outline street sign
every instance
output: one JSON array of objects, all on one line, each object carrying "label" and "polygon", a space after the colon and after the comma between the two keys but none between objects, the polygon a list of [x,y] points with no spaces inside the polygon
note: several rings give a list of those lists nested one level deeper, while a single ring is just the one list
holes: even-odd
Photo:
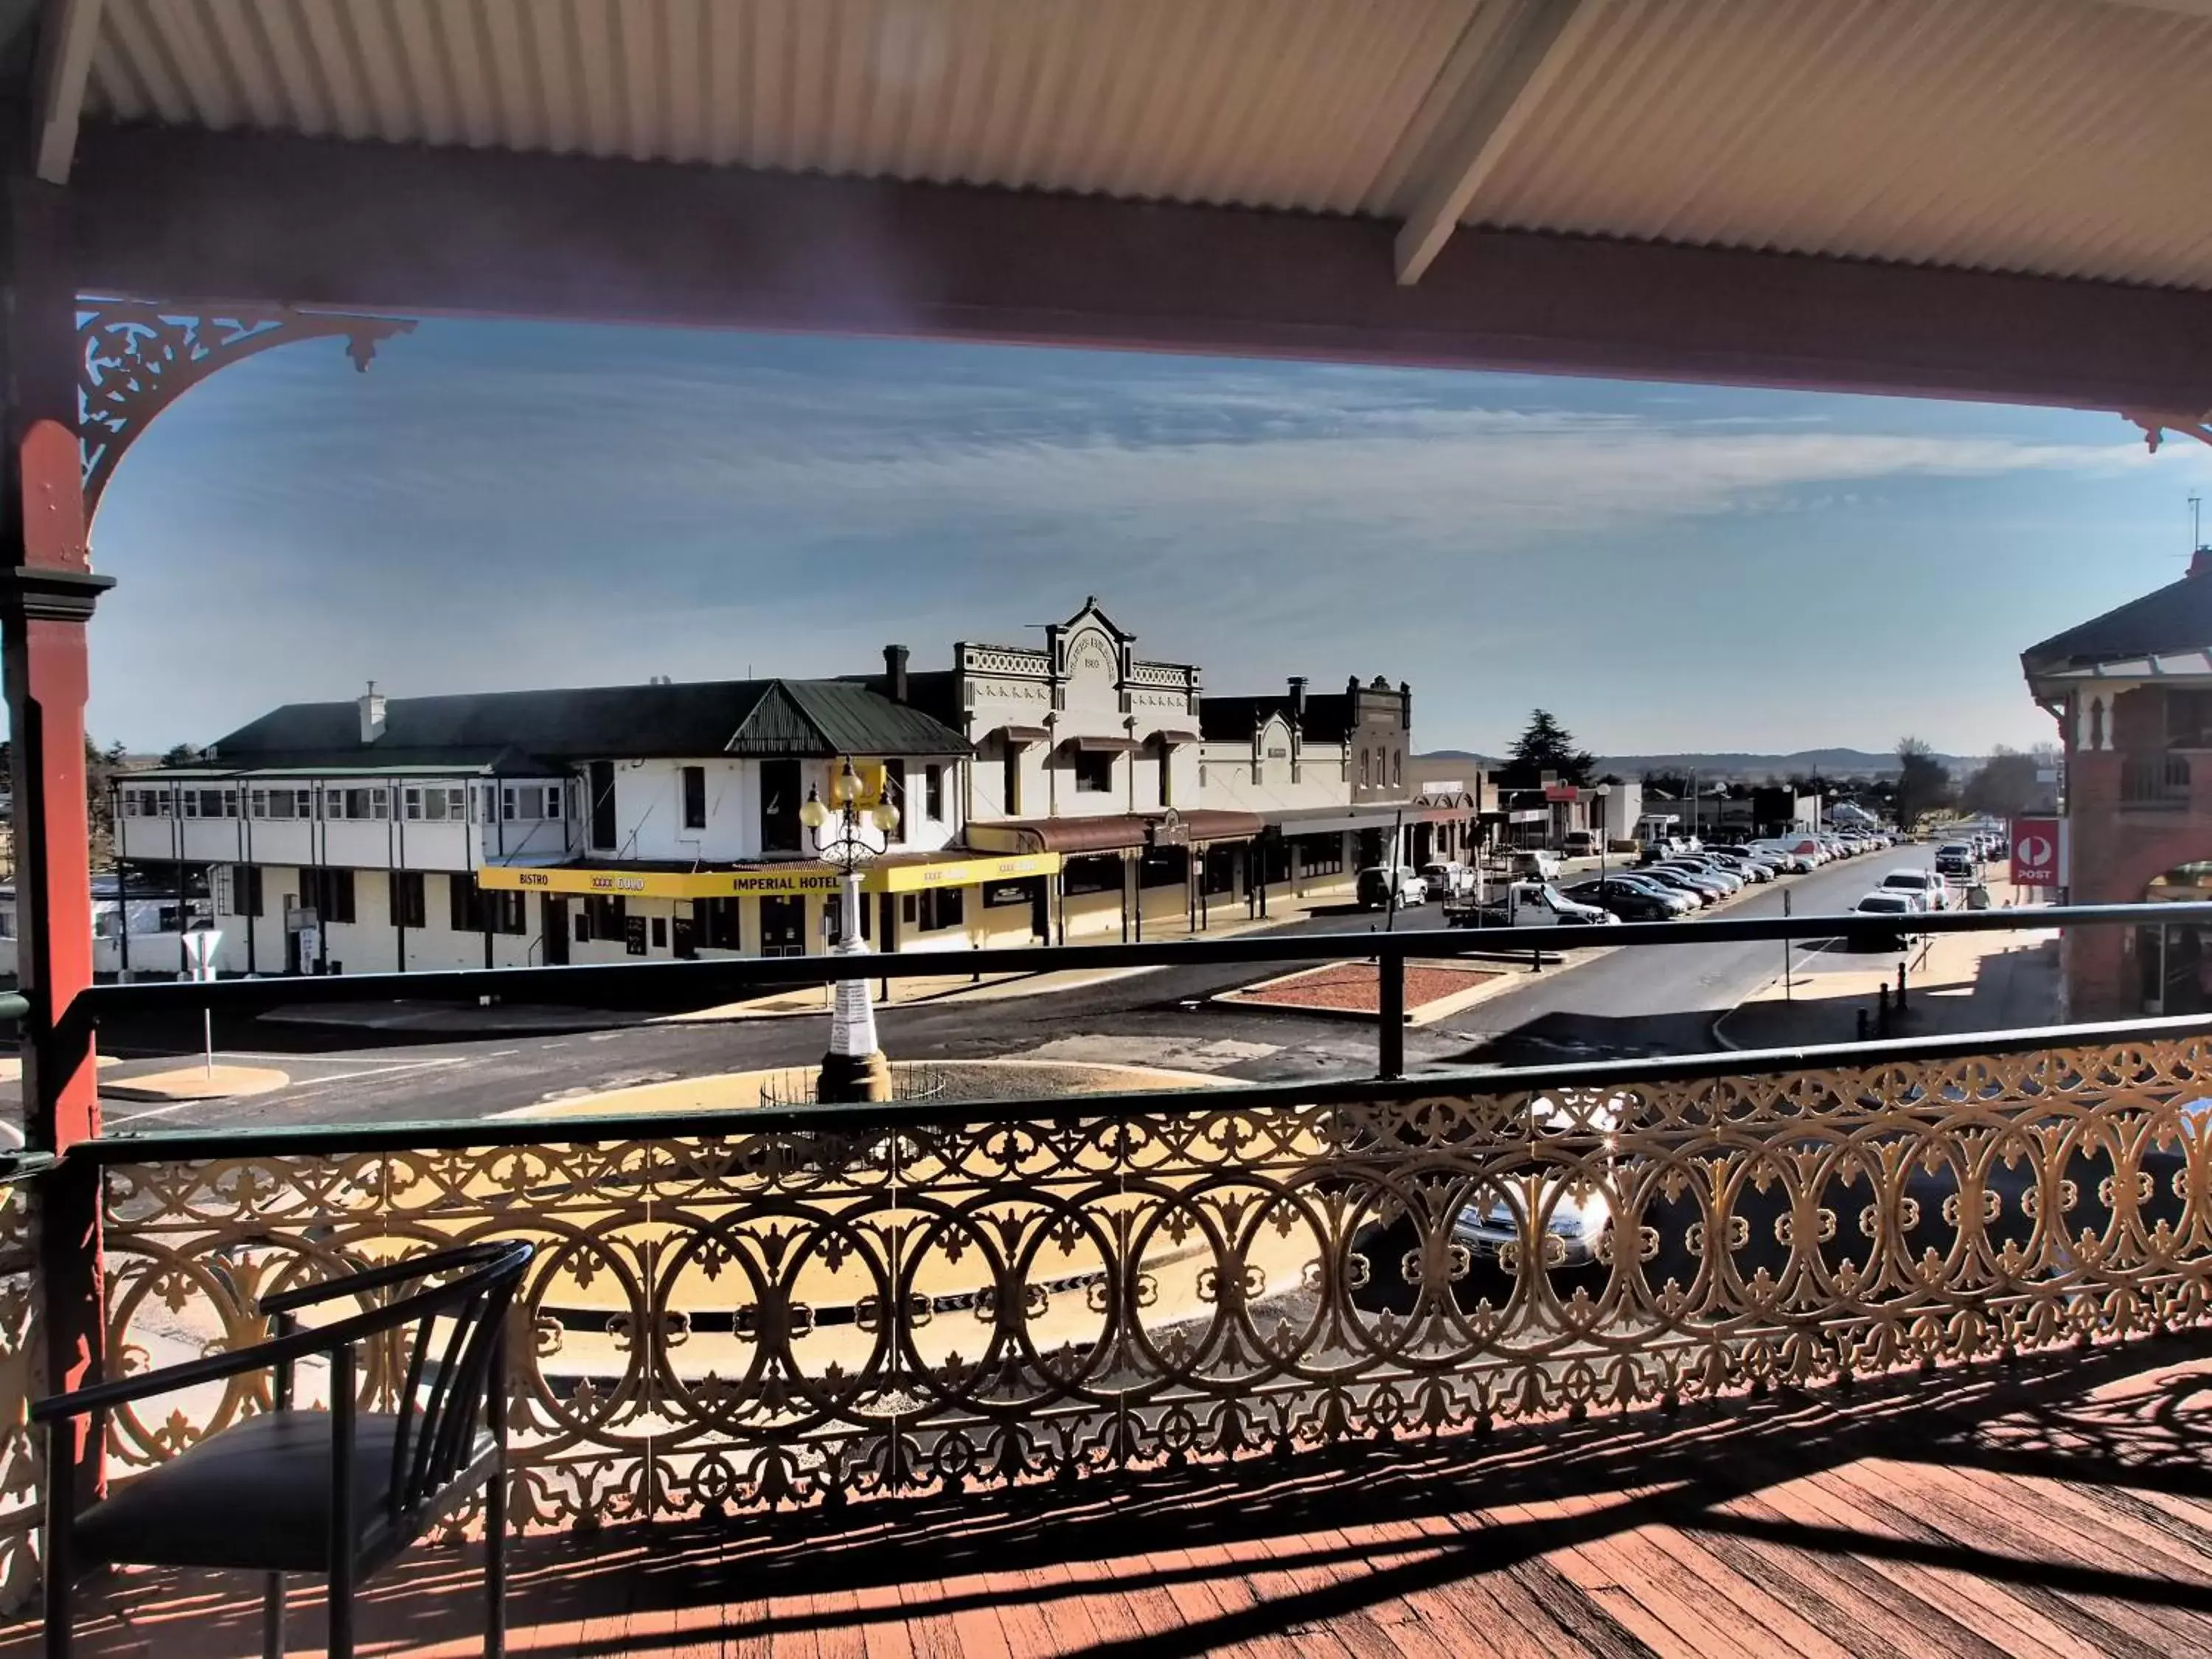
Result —
[{"label": "street sign", "polygon": [[183,945],[192,977],[195,981],[213,981],[217,976],[217,959],[222,935],[219,930],[207,929],[189,933],[183,936]]},{"label": "street sign", "polygon": [[2017,819],[2013,826],[2011,878],[2014,886],[2056,888],[2063,884],[2060,866],[2060,820],[2046,817]]}]

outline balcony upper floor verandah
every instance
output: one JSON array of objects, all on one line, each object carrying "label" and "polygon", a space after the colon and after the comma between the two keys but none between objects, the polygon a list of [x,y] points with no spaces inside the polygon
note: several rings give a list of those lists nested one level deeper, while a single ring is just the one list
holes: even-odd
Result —
[{"label": "balcony upper floor verandah", "polygon": [[[1621,1631],[1659,1650],[1744,1651],[1744,1630],[1808,1652],[1859,1626],[1942,1648],[1973,1628],[2000,1651],[2150,1643],[2209,1612],[2192,1365],[2212,1287],[2212,1056],[2202,1021],[2166,1021],[1764,1054],[1082,1099],[134,1134],[72,1148],[58,1176],[94,1183],[106,1256],[102,1340],[112,1364],[131,1368],[256,1338],[255,1300],[288,1285],[465,1237],[525,1237],[541,1248],[512,1336],[518,1516],[530,1536],[516,1613],[537,1645],[600,1652],[760,1641],[1028,1652],[1169,1635],[1170,1647],[1278,1639],[1615,1650]],[[88,1629],[93,1642],[224,1643],[247,1613],[218,1583],[152,1577],[117,1586],[132,1624]],[[252,1382],[108,1423],[109,1473],[123,1480],[268,1399]],[[429,1553],[378,1593],[364,1628],[409,1646],[453,1636],[452,1557]],[[9,1571],[22,1587],[36,1510],[20,1432],[6,1442]],[[131,988],[121,1002],[282,995],[244,984]],[[9,1329],[19,1359],[36,1298],[19,1276]],[[386,1359],[363,1376],[364,1403],[388,1398],[400,1372]],[[744,963],[721,972],[827,975],[835,965]],[[1212,949],[1310,952],[1315,940],[1243,940]],[[1988,912],[1931,926],[2003,927]],[[1386,952],[1465,948],[1400,939]]]}]

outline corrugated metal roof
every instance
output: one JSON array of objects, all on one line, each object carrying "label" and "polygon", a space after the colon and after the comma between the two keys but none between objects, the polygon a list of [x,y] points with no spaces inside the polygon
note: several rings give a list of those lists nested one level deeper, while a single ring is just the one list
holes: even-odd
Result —
[{"label": "corrugated metal roof", "polygon": [[[106,0],[86,92],[88,118],[925,180],[1002,184],[1168,200],[1402,217],[1451,155],[1469,97],[1509,49],[1527,0]],[[1603,13],[1486,173],[1464,222],[2152,283],[2212,286],[2212,228],[2199,198],[2212,156],[2212,18],[2183,7],[2075,0],[1583,0]]]}]

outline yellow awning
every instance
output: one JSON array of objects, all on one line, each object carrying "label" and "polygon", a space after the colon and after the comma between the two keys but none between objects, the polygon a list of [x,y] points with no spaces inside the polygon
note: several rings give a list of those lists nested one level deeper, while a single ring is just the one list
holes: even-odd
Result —
[{"label": "yellow awning", "polygon": [[[487,866],[477,871],[478,886],[487,890],[512,890],[679,900],[738,896],[777,896],[836,891],[840,875],[833,867],[810,863],[702,872],[662,872],[571,866],[552,867]],[[937,887],[957,887],[1052,874],[1062,868],[1062,857],[1055,853],[975,856],[964,853],[941,858],[890,863],[864,871],[861,885],[868,892],[904,892]]]}]

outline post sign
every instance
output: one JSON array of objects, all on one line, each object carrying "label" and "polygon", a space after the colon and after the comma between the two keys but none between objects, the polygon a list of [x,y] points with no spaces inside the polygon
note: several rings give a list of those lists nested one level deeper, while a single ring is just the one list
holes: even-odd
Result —
[{"label": "post sign", "polygon": [[1558,803],[1574,803],[1579,799],[1579,790],[1576,786],[1553,783],[1543,786],[1544,799],[1548,802]]},{"label": "post sign", "polygon": [[2060,855],[2060,820],[2050,817],[2023,818],[2014,820],[2012,836],[2011,879],[2015,886],[2056,888],[2063,884]]}]

